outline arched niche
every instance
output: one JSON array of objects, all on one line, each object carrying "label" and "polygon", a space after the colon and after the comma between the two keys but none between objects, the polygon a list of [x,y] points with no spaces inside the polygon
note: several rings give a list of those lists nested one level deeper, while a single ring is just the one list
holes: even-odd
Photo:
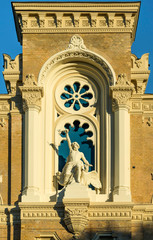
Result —
[{"label": "arched niche", "polygon": [[[111,164],[111,100],[109,96],[109,86],[115,84],[116,80],[115,74],[110,64],[102,57],[86,49],[80,37],[80,42],[78,43],[71,41],[68,49],[53,56],[45,63],[40,72],[38,79],[38,86],[43,86],[44,90],[44,97],[42,100],[42,106],[40,114],[40,124],[41,128],[39,130],[40,141],[39,146],[40,169],[39,174],[41,171],[40,188],[46,197],[54,194],[56,190],[56,185],[54,179],[54,177],[58,169],[57,160],[58,162],[58,149],[60,142],[59,140],[60,136],[58,132],[59,129],[63,128],[64,124],[70,122],[70,124],[79,119],[83,123],[88,123],[93,132],[93,143],[95,147],[95,169],[98,173],[103,185],[103,189],[100,195],[103,195],[103,201],[107,200],[111,190],[112,173]],[[80,109],[76,110],[72,105],[69,107],[64,106],[64,101],[61,97],[65,86],[68,85],[72,87],[75,83],[79,83],[82,87],[86,85],[92,96],[88,101],[87,107],[80,102]],[[76,92],[70,96],[75,100],[72,102],[76,102]]]}]

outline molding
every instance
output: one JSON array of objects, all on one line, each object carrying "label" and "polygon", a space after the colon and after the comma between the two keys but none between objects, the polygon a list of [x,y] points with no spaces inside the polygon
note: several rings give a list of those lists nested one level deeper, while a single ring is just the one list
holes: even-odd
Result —
[{"label": "molding", "polygon": [[148,94],[150,95],[147,96],[146,94],[141,95],[137,95],[135,94],[131,97],[130,102],[130,113],[134,114],[135,113],[139,114],[143,114],[143,116],[149,117],[150,114],[150,118],[153,114],[153,95]]},{"label": "molding", "polygon": [[65,2],[64,4],[60,2],[61,3],[43,2],[45,3],[37,2],[27,2],[29,3],[21,2],[15,2],[12,4],[14,8],[18,8],[20,9],[25,7],[26,9],[30,7],[31,10],[31,7],[38,8],[43,7],[44,10],[46,10],[49,8],[53,8],[52,10],[56,9],[55,8],[59,9],[60,8],[64,8],[68,7],[77,8],[81,7],[84,8],[88,7],[92,8],[94,7],[98,9],[99,9],[99,7],[103,8],[100,10],[102,10],[107,7],[108,8],[117,8],[114,10],[121,10],[118,8],[123,7],[128,8],[126,7],[136,8],[135,11],[140,5],[141,4],[137,2],[131,3],[133,2],[122,3],[124,2],[118,3],[120,2],[112,3],[97,3],[96,1],[96,4],[92,2],[83,3],[79,3],[73,2],[75,3],[69,2],[71,3]]},{"label": "molding", "polygon": [[22,35],[25,33],[39,33],[37,32],[45,33],[80,32],[84,32],[88,33],[97,32],[127,32],[131,33],[131,40],[134,41],[140,7],[140,3],[75,3],[36,3],[12,3],[12,6],[14,15],[18,38],[18,39],[22,45]]},{"label": "molding", "polygon": [[39,237],[36,237],[35,240],[49,240],[47,239],[54,240],[52,239],[57,240],[61,240],[58,236],[56,232],[52,232],[48,235],[45,234],[44,236],[44,234]]},{"label": "molding", "polygon": [[[101,221],[102,220],[106,221],[115,220],[128,220],[134,222],[146,223],[147,222],[153,224],[153,204],[145,204],[123,203],[112,203],[114,202],[106,203],[93,203],[85,204],[80,202],[76,204],[70,204],[66,205],[66,212],[65,217],[67,217],[67,213],[73,216],[81,216],[82,214],[87,217],[88,221],[93,220]],[[59,221],[59,219],[64,218],[64,205],[58,205],[55,203],[31,203],[33,204],[27,203],[20,203],[18,208],[11,207],[6,205],[7,206],[0,205],[0,225],[2,224],[6,225],[9,218],[12,223],[18,223],[21,219],[21,222],[27,220],[36,219],[44,221],[44,220],[52,220]],[[71,209],[70,214],[68,209]],[[7,216],[10,215],[10,218]],[[83,208],[83,213],[82,211]]]}]

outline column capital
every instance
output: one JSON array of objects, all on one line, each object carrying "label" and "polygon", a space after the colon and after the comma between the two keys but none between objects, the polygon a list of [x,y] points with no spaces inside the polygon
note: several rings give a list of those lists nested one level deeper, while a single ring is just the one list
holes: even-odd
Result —
[{"label": "column capital", "polygon": [[125,73],[121,74],[119,74],[118,77],[117,81],[115,86],[111,86],[110,89],[111,87],[112,101],[112,108],[114,112],[120,108],[124,108],[129,109],[129,100],[132,95],[133,89],[133,88],[130,82],[129,82]]},{"label": "column capital", "polygon": [[19,88],[22,94],[23,104],[23,110],[26,111],[30,108],[34,108],[40,111],[41,107],[41,99],[43,96],[43,87],[38,87],[33,74],[28,74],[25,80],[22,87],[21,85]]}]

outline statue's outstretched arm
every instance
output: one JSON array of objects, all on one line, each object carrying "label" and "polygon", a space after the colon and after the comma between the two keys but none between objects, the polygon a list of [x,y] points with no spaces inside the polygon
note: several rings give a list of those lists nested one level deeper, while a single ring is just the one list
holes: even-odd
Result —
[{"label": "statue's outstretched arm", "polygon": [[68,141],[68,145],[70,152],[72,150],[71,143],[71,142],[68,132],[70,132],[66,129],[65,131],[66,135],[67,143]]},{"label": "statue's outstretched arm", "polygon": [[89,166],[93,166],[94,165],[90,164],[89,163],[86,159],[83,153],[81,153],[81,158],[85,164]]}]

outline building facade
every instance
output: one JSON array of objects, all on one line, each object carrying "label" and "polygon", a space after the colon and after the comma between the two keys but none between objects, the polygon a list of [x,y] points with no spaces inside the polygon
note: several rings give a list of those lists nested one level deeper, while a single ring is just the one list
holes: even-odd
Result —
[{"label": "building facade", "polygon": [[[116,3],[89,3],[20,2],[13,2],[12,6],[18,39],[24,50],[14,60],[8,55],[4,53],[4,69],[3,74],[9,94],[0,94],[0,203],[0,230],[2,239],[17,240],[50,240],[83,239],[148,240],[153,239],[153,145],[153,94],[144,94],[150,71],[148,70],[149,54],[144,54],[139,60],[131,51],[131,46],[135,38],[140,6],[140,2]],[[63,171],[68,155],[68,147],[65,134],[65,130],[69,131],[70,139],[79,143],[80,149],[91,166],[87,175],[88,183],[69,182],[62,188],[58,183],[58,173]],[[100,189],[95,186],[99,180],[102,185]]]}]

